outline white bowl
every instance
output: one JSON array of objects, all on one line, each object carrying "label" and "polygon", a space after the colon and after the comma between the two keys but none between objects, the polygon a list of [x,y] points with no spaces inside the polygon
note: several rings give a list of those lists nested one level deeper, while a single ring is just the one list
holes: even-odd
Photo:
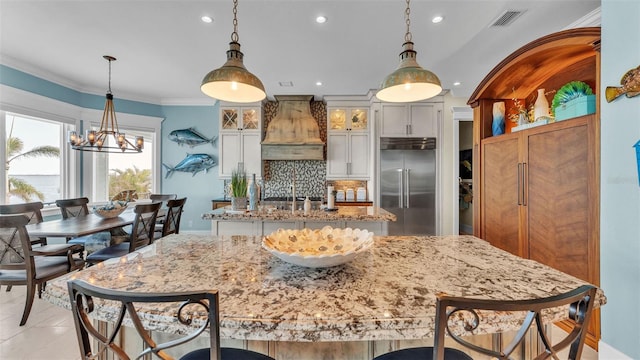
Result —
[{"label": "white bowl", "polygon": [[337,266],[351,261],[359,254],[368,250],[373,244],[373,233],[365,230],[346,228],[342,229],[326,226],[319,230],[301,229],[303,230],[280,229],[263,238],[261,246],[283,261],[304,267],[319,268]]}]

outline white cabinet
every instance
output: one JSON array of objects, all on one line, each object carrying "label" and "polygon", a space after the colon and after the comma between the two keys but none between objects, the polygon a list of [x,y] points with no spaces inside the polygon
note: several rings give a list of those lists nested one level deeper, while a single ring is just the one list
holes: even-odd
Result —
[{"label": "white cabinet", "polygon": [[381,103],[382,113],[380,135],[382,137],[438,137],[438,129],[440,120],[442,116],[443,103],[437,102],[431,103],[413,103],[407,104],[385,103]]},{"label": "white cabinet", "polygon": [[220,178],[226,179],[230,178],[233,170],[242,166],[248,175],[255,173],[258,178],[261,178],[262,173],[261,150],[260,146],[261,138],[261,109],[260,104],[248,106],[238,106],[225,103],[221,103],[220,112],[220,127],[218,144],[219,146],[219,174]]},{"label": "white cabinet", "polygon": [[370,177],[370,160],[369,156],[370,148],[370,141],[369,110],[367,105],[360,107],[351,106],[349,107],[336,107],[328,106],[327,113],[327,179],[355,179],[368,180]]}]

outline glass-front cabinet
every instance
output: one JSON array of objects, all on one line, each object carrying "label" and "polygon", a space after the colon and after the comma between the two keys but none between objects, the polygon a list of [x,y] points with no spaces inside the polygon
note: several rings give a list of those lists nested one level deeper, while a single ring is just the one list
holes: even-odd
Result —
[{"label": "glass-front cabinet", "polygon": [[226,107],[221,109],[221,130],[260,130],[260,115],[261,113],[260,108],[250,107]]},{"label": "glass-front cabinet", "polygon": [[370,176],[370,146],[369,105],[368,101],[357,102],[340,100],[327,102],[327,179],[355,179],[368,180]]},{"label": "glass-front cabinet", "polygon": [[219,176],[223,179],[230,179],[233,170],[243,168],[248,175],[255,174],[257,178],[261,178],[262,174],[262,166],[260,146],[261,136],[261,120],[262,112],[260,103],[245,104],[241,105],[221,102],[220,111],[220,132],[218,144],[219,148]]},{"label": "glass-front cabinet", "polygon": [[328,112],[328,130],[368,130],[368,108],[330,108]]}]

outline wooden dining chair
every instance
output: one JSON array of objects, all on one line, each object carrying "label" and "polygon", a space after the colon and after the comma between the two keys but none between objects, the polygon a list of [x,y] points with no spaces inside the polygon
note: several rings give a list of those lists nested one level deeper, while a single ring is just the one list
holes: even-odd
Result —
[{"label": "wooden dining chair", "polygon": [[[160,238],[171,234],[177,234],[179,233],[181,217],[183,210],[183,208],[186,202],[186,197],[181,199],[169,200],[167,202],[167,206],[166,213],[163,220],[162,228],[160,234]],[[156,235],[158,232],[156,226]]]},{"label": "wooden dining chair", "polygon": [[[526,300],[494,300],[447,296],[443,294],[437,294],[435,339],[433,347],[422,347],[402,349],[378,356],[373,360],[473,360],[474,356],[456,349],[444,347],[445,333],[462,346],[472,351],[471,354],[480,354],[499,359],[511,359],[514,353],[528,336],[529,330],[536,333],[543,349],[535,359],[560,358],[558,352],[568,348],[567,359],[580,359],[587,331],[587,326],[591,316],[597,288],[590,285],[584,285],[570,291],[550,297]],[[483,312],[518,312],[523,314],[523,320],[514,338],[504,344],[497,350],[470,343],[464,336],[472,334],[474,330],[491,324],[483,323]],[[545,310],[568,305],[568,316],[573,326],[572,330],[559,341],[553,342],[547,328],[550,324],[546,324],[543,320]]]},{"label": "wooden dining chair", "polygon": [[84,262],[81,258],[73,256],[78,251],[79,245],[63,244],[44,245],[37,247],[33,247],[25,227],[29,220],[26,216],[18,214],[0,216],[0,285],[14,286],[19,285],[26,285],[27,291],[24,311],[20,322],[20,326],[24,325],[29,317],[36,291],[40,297],[47,281],[83,267]]},{"label": "wooden dining chair", "polygon": [[[60,209],[61,214],[63,219],[76,218],[74,217],[85,216],[89,214],[88,206],[87,205],[90,200],[86,197],[80,197],[82,198],[60,199],[55,201],[56,204]],[[68,243],[78,244],[84,246],[88,236],[74,238],[70,237],[66,239]]]},{"label": "wooden dining chair", "polygon": [[55,201],[56,205],[60,208],[61,214],[63,219],[66,219],[81,216],[85,216],[89,214],[88,206],[87,205],[90,200],[86,197],[80,197],[82,198],[61,199]]},{"label": "wooden dining chair", "polygon": [[136,205],[134,211],[136,215],[127,241],[98,250],[88,255],[86,259],[89,264],[92,264],[113,258],[123,256],[136,250],[153,242],[154,238],[155,224],[158,212],[162,204],[158,202],[157,203],[143,204]]},{"label": "wooden dining chair", "polygon": [[[71,306],[82,359],[94,359],[109,352],[115,355],[117,359],[146,358],[151,354],[161,359],[202,360],[235,360],[239,359],[250,360],[275,360],[268,356],[248,350],[220,347],[219,324],[219,303],[217,291],[197,291],[166,293],[139,293],[106,289],[95,286],[77,279],[67,283]],[[147,303],[162,304],[162,310],[171,314],[176,326],[184,330],[182,337],[160,344],[154,340],[152,333],[145,328],[145,320],[137,313],[136,306]],[[91,317],[103,300],[108,300],[114,304],[108,306],[119,308],[118,316],[109,335],[102,334],[95,328]],[[135,356],[129,357],[124,346],[117,341],[122,337],[116,335],[120,330],[126,314],[131,320],[133,327],[144,343],[144,350]],[[182,351],[175,347],[189,342],[205,332],[208,327],[210,347],[189,351]]]},{"label": "wooden dining chair", "polygon": [[[41,209],[43,209],[43,203],[38,201],[38,202],[23,203],[19,204],[14,204],[0,205],[0,215],[11,215],[20,214],[25,215],[28,219],[28,224],[37,224],[43,222],[43,218],[42,216]],[[48,240],[44,237],[39,237],[37,238],[30,239],[35,246],[35,244],[46,245]]]}]

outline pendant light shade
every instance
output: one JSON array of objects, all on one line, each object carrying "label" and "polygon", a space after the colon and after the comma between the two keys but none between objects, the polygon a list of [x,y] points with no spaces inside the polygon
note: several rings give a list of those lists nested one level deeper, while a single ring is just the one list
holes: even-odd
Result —
[{"label": "pendant light shade", "polygon": [[416,60],[416,52],[413,48],[414,43],[411,40],[412,36],[409,28],[410,22],[409,15],[410,13],[409,0],[407,0],[407,7],[405,12],[407,29],[403,46],[403,50],[400,54],[400,63],[397,69],[385,78],[381,84],[380,89],[375,96],[382,101],[393,102],[412,102],[427,99],[438,95],[442,90],[441,84],[439,78],[432,72],[421,67]]},{"label": "pendant light shade", "polygon": [[240,50],[239,38],[237,31],[237,0],[234,0],[234,5],[233,9],[234,17],[234,30],[231,36],[230,48],[227,52],[227,61],[222,67],[211,71],[204,77],[201,87],[202,92],[211,97],[220,100],[241,103],[255,102],[263,100],[266,96],[263,84],[257,77],[246,69],[243,63],[243,54]]}]

